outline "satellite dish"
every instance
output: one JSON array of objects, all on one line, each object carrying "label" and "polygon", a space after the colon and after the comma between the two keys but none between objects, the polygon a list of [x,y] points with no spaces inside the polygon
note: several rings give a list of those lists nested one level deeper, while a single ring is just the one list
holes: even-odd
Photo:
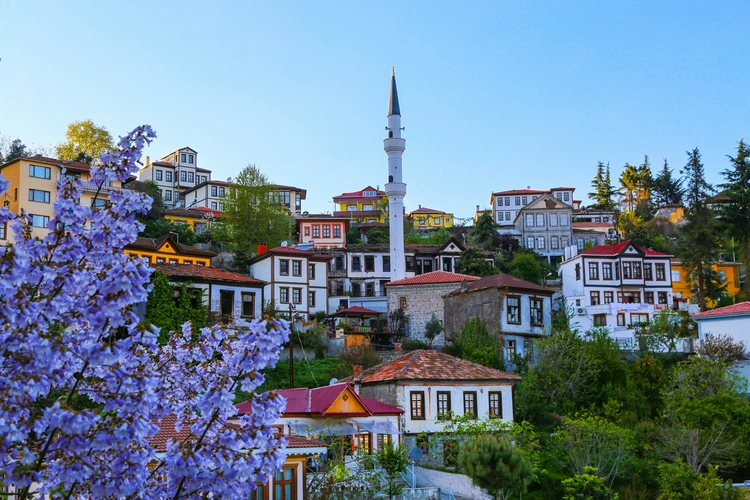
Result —
[{"label": "satellite dish", "polygon": [[282,241],[280,246],[282,247],[286,247],[288,246],[288,242],[285,240],[283,241]]},{"label": "satellite dish", "polygon": [[414,447],[409,451],[408,456],[415,462],[416,462],[420,461],[423,455],[423,450],[419,447]]},{"label": "satellite dish", "polygon": [[336,384],[339,380],[336,378],[332,378],[329,382],[329,386]]},{"label": "satellite dish", "polygon": [[63,175],[67,172],[67,168],[63,166],[61,169],[61,174],[63,174]]}]

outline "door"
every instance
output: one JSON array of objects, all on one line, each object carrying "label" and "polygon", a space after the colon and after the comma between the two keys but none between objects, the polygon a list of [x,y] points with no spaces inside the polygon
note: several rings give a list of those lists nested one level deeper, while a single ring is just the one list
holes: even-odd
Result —
[{"label": "door", "polygon": [[232,321],[234,313],[234,291],[224,290],[220,290],[220,307],[221,321],[224,323],[229,323]]}]

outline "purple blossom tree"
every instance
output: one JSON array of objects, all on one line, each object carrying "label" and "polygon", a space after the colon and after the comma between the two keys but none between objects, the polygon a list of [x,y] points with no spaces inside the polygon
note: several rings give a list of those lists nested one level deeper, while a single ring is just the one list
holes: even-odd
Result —
[{"label": "purple blossom tree", "polygon": [[[134,217],[149,210],[152,200],[141,192],[111,190],[104,208],[80,205],[82,182],[61,177],[48,234],[42,238],[32,237],[29,213],[14,214],[0,207],[0,224],[9,223],[15,242],[0,248],[0,473],[0,484],[14,487],[19,498],[57,497],[122,498],[247,498],[257,482],[264,483],[284,462],[285,439],[275,437],[270,426],[280,415],[285,405],[283,398],[253,392],[264,380],[259,370],[276,364],[282,343],[288,340],[289,328],[284,320],[255,321],[244,331],[230,332],[221,325],[194,332],[189,324],[171,336],[168,345],[160,349],[155,342],[159,332],[139,324],[133,306],[147,299],[151,270],[143,259],[123,253],[123,247],[134,240],[142,226]],[[98,189],[97,196],[113,181],[123,181],[137,171],[142,149],[156,137],[150,127],[143,125],[119,140],[119,151],[101,156],[101,166],[92,167],[91,176]],[[226,420],[236,415],[232,399],[238,388],[251,395],[253,412],[230,424]],[[170,423],[182,438],[168,441],[165,452],[158,453],[152,443],[160,424]],[[9,183],[0,177],[0,195],[6,191]],[[74,402],[82,397],[90,403],[82,408]]]}]

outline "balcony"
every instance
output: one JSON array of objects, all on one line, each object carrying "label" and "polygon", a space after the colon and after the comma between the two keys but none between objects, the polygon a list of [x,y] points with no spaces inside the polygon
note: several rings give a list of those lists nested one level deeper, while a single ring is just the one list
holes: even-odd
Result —
[{"label": "balcony", "polygon": [[379,210],[355,210],[351,211],[334,211],[334,217],[342,217],[347,218],[365,216],[363,217],[370,216],[375,217],[379,217],[381,213]]},{"label": "balcony", "polygon": [[89,192],[94,193],[98,192],[102,193],[117,192],[121,192],[124,190],[120,187],[111,186],[103,185],[100,190],[97,183],[91,181],[87,181],[82,183],[82,192]]}]

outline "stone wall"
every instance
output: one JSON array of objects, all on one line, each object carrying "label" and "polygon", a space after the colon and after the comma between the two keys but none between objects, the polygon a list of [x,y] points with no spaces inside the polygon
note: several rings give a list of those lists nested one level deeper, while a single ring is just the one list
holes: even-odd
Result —
[{"label": "stone wall", "polygon": [[368,398],[393,406],[403,409],[400,401],[398,397],[398,392],[396,384],[391,382],[392,383],[372,384],[368,384],[364,386],[360,386],[356,387],[356,392]]},{"label": "stone wall", "polygon": [[[426,341],[424,334],[426,324],[431,320],[433,313],[440,321],[444,320],[443,296],[448,293],[457,289],[462,285],[459,281],[455,283],[427,284],[387,287],[388,307],[389,313],[398,309],[402,298],[406,299],[405,313],[408,318],[409,324],[408,328],[409,338],[418,340]],[[445,344],[445,338],[442,332],[433,341],[433,346],[441,346]]]},{"label": "stone wall", "polygon": [[444,298],[445,326],[445,337],[449,342],[453,337],[454,333],[460,332],[469,320],[476,317],[480,318],[487,328],[489,332],[496,335],[500,335],[500,318],[502,293],[499,288],[479,290]]}]

